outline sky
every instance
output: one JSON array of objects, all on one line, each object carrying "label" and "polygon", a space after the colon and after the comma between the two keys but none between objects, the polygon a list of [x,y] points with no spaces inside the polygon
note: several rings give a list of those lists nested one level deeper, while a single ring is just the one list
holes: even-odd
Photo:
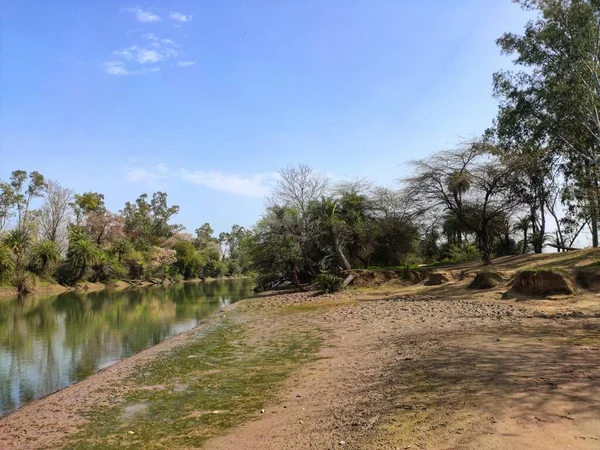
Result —
[{"label": "sky", "polygon": [[191,231],[209,221],[217,233],[229,229],[233,223],[251,227],[264,211],[264,198],[275,179],[278,168],[303,162],[337,180],[349,177],[366,177],[380,185],[395,187],[399,178],[408,175],[408,161],[454,145],[462,139],[480,135],[492,123],[498,104],[492,96],[492,73],[511,67],[511,60],[501,54],[494,41],[505,31],[520,32],[529,17],[509,0],[334,0],[158,1],[135,4],[120,0],[43,2],[28,0],[4,0],[0,16],[0,179],[6,180],[14,169],[35,170],[77,192],[96,191],[105,194],[107,206],[116,212],[143,192],[166,191],[170,202],[182,208],[175,220]]}]

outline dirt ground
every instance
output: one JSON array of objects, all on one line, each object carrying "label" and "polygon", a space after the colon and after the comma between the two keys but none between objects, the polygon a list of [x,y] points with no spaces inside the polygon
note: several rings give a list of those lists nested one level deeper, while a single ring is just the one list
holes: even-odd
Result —
[{"label": "dirt ground", "polygon": [[[203,448],[215,450],[252,449],[600,449],[600,301],[592,294],[553,300],[502,300],[500,291],[475,292],[464,289],[467,281],[438,287],[418,287],[355,291],[318,297],[311,293],[274,294],[237,303],[236,311],[245,316],[250,336],[267,336],[283,328],[296,332],[321,329],[324,337],[317,359],[302,365],[277,388],[263,412],[257,410],[251,419],[204,443]],[[124,388],[119,382],[129,373],[187,341],[193,335],[189,332],[115,365],[63,391],[33,403],[0,420],[0,449],[69,448],[63,439],[85,422],[85,410],[92,405],[117,403]]]}]

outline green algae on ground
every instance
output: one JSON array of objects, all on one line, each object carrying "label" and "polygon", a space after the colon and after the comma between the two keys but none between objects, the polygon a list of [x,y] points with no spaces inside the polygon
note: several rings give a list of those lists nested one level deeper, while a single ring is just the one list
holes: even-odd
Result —
[{"label": "green algae on ground", "polygon": [[256,415],[273,397],[276,387],[299,363],[313,359],[321,340],[317,332],[288,330],[247,343],[246,328],[228,317],[211,326],[197,340],[149,363],[126,381],[129,388],[122,406],[102,407],[88,413],[89,422],[65,443],[67,448],[81,449],[136,448],[181,448],[198,447],[206,440]]}]

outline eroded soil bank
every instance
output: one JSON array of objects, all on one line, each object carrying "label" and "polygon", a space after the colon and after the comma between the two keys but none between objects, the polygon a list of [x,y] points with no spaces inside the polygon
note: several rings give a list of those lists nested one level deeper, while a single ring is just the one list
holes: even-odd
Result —
[{"label": "eroded soil bank", "polygon": [[266,296],[241,302],[204,322],[200,327],[117,364],[69,388],[27,406],[0,421],[0,448],[168,448],[261,449],[348,448],[357,449],[454,448],[491,449],[524,448],[588,449],[600,447],[600,308],[588,298],[580,311],[575,300],[523,302],[502,301],[493,293],[475,295],[457,287],[454,291],[437,289],[355,292],[326,296],[303,293]]}]

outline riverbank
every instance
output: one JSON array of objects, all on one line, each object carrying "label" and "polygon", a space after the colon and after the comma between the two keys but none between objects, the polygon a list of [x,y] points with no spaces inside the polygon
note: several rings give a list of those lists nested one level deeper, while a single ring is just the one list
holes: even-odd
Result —
[{"label": "riverbank", "polygon": [[202,322],[199,327],[116,364],[71,387],[29,405],[0,420],[0,448],[201,448],[215,449],[350,448],[567,448],[576,449],[597,448],[600,438],[600,369],[597,363],[600,352],[600,307],[597,297],[585,294],[575,298],[521,302],[501,299],[501,291],[474,292],[466,290],[463,281],[444,286],[393,287],[319,296],[309,293],[278,293],[242,301]]}]

